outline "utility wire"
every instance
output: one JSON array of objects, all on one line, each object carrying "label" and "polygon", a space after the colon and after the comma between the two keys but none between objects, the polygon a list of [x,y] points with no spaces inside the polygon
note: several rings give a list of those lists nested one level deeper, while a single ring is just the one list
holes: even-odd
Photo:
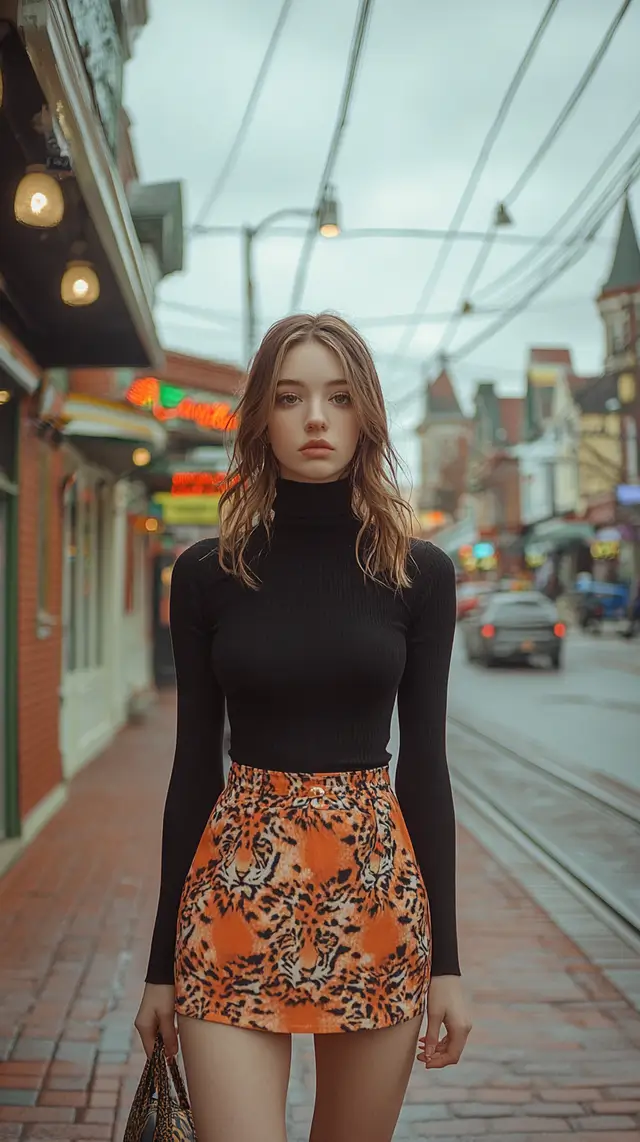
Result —
[{"label": "utility wire", "polygon": [[279,41],[292,5],[293,0],[283,0],[278,18],[257,75],[238,129],[226,158],[196,217],[193,229],[203,224],[221,193],[234,166],[253,118]]},{"label": "utility wire", "polygon": [[[553,264],[559,257],[558,251],[547,259],[548,264],[542,276],[532,287],[489,326],[463,344],[449,359],[453,361],[461,360],[500,331],[526,308],[533,299],[581,259],[589,247],[592,232],[600,227],[613,208],[620,200],[640,175],[640,147],[629,163],[611,181],[592,210],[592,214],[582,221],[576,231],[576,242],[580,241],[580,232],[586,227],[586,232],[582,234],[582,244],[565,253],[558,264]],[[408,403],[424,393],[424,384],[393,402],[394,411]]]},{"label": "utility wire", "polygon": [[626,145],[640,127],[640,112],[638,112],[575,199],[571,203],[552,227],[541,239],[536,249],[530,251],[505,271],[479,291],[478,299],[482,300],[493,295],[507,283],[519,278],[523,272],[528,273],[531,268],[529,264],[540,256],[548,245],[562,229],[566,223],[574,218],[576,213],[605,175],[611,171],[612,165]]},{"label": "utility wire", "polygon": [[512,203],[520,194],[550,148],[596,73],[619,27],[633,0],[624,0],[579,82],[545,138],[525,169],[507,195],[504,201],[507,205]]},{"label": "utility wire", "polygon": [[[506,91],[495,118],[485,138],[471,173],[455,210],[448,228],[451,232],[459,230],[479,183],[499,133],[560,0],[550,0],[544,13]],[[450,242],[442,245],[438,256],[415,307],[414,314],[419,315],[426,309],[448,260],[451,248]],[[408,327],[400,341],[396,351],[399,358],[406,354],[414,338],[416,328]]]},{"label": "utility wire", "polygon": [[329,184],[345,129],[364,43],[373,8],[374,0],[360,0],[338,114],[326,159],[316,194],[314,212],[307,230],[297,266],[290,307],[293,312],[298,309],[302,299],[316,235],[318,214]]},{"label": "utility wire", "polygon": [[[595,75],[632,1],[624,0],[577,84],[540,145],[527,165],[503,200],[505,206],[512,205],[522,192],[550,149]],[[496,235],[496,223],[488,228],[484,243],[480,248],[461,290],[456,308],[456,315],[448,324],[434,352],[434,357],[445,351],[453,338],[464,315],[463,310],[464,303],[470,300],[475,286],[491,252]]]}]

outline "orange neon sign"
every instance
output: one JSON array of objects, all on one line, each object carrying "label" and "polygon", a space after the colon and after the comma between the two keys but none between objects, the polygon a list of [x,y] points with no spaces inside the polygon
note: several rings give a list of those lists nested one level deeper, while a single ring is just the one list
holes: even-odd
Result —
[{"label": "orange neon sign", "polygon": [[224,490],[226,482],[226,473],[190,472],[183,472],[172,475],[171,495],[210,495],[219,494]]},{"label": "orange neon sign", "polygon": [[135,406],[149,409],[158,420],[165,422],[172,419],[191,420],[203,428],[221,431],[234,431],[238,426],[238,418],[227,402],[209,402],[197,401],[183,394],[182,390],[174,386],[168,385],[154,377],[144,377],[133,381],[126,394],[126,399]]}]

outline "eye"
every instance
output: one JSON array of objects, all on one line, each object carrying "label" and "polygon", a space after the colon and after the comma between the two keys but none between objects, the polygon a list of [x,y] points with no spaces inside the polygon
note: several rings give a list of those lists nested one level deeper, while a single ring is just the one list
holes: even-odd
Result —
[{"label": "eye", "polygon": [[351,396],[349,392],[342,392],[340,393],[336,393],[332,398],[333,402],[342,407],[347,406],[351,404]]},{"label": "eye", "polygon": [[298,395],[294,393],[279,393],[275,402],[280,405],[291,407],[300,399]]}]

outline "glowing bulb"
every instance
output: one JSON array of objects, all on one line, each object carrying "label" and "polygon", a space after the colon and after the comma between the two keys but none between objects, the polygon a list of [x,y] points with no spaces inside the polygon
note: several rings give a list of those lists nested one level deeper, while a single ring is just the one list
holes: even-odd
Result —
[{"label": "glowing bulb", "polygon": [[135,449],[132,455],[132,460],[135,466],[139,467],[143,467],[149,464],[151,460],[151,452],[145,447],[140,447]]},{"label": "glowing bulb", "polygon": [[83,306],[93,304],[98,298],[100,294],[100,284],[98,276],[93,268],[89,263],[81,261],[73,261],[68,263],[61,282],[61,298],[68,306]]},{"label": "glowing bulb", "polygon": [[145,522],[145,526],[146,530],[150,533],[156,533],[159,529],[159,522],[155,517],[148,517]]},{"label": "glowing bulb", "polygon": [[31,197],[31,210],[36,215],[40,215],[47,206],[49,201],[45,193],[38,192]]},{"label": "glowing bulb", "polygon": [[16,191],[14,202],[14,213],[17,221],[27,226],[39,228],[55,228],[62,220],[64,213],[64,200],[60,184],[54,177],[40,167],[30,167],[20,182]]},{"label": "glowing bulb", "polygon": [[11,399],[11,394],[8,390],[0,390],[0,405],[7,404]]}]

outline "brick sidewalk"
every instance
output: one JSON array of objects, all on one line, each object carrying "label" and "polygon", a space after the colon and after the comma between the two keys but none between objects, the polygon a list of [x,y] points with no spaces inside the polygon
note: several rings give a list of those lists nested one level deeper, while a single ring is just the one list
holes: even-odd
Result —
[{"label": "brick sidewalk", "polygon": [[[160,820],[173,738],[174,702],[170,695],[162,700],[145,725],[128,728],[109,751],[73,782],[69,802],[0,883],[0,1060],[0,1139],[119,1140],[143,1060],[130,1028],[139,999],[156,899]],[[509,1142],[601,1139],[605,1142],[640,1142],[640,1018],[511,878],[468,834],[462,833],[460,847],[462,943],[466,982],[472,999],[475,1027],[464,1060],[458,1067],[429,1075],[416,1063],[396,1139],[499,1139]],[[290,1142],[306,1140],[313,1088],[312,1048],[306,1037],[295,1041],[295,1059],[290,1090]]]}]

